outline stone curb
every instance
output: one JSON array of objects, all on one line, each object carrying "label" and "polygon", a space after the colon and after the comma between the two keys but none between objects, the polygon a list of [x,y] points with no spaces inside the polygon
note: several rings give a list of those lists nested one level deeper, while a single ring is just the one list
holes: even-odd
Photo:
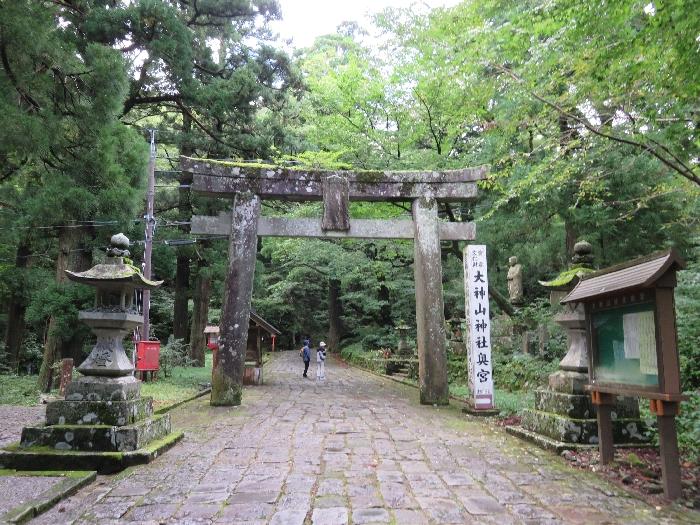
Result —
[{"label": "stone curb", "polygon": [[158,409],[154,411],[154,414],[161,415],[182,405],[205,395],[209,394],[211,391],[211,387],[204,389],[189,397],[177,402]]},{"label": "stone curb", "polygon": [[[409,386],[415,389],[419,389],[418,385],[404,380],[387,375],[378,373],[342,359],[339,354],[334,354],[334,358],[348,366],[364,371],[377,377],[389,380],[402,385]],[[468,406],[468,401],[462,398],[453,395],[449,395],[449,399],[457,402],[463,405],[463,411]],[[477,416],[465,411],[466,414]]]},{"label": "stone curb", "polygon": [[[75,493],[81,488],[87,485],[96,479],[96,471],[70,471],[66,472],[52,472],[50,473],[65,479],[49,489],[30,502],[10,510],[0,517],[0,521],[15,524],[23,523],[50,509],[60,501]],[[20,471],[15,471],[14,476],[28,476],[45,474],[49,474],[49,472],[33,472],[29,473]]]},{"label": "stone curb", "polygon": [[0,464],[6,468],[12,468],[22,470],[37,469],[68,470],[76,468],[95,469],[102,474],[108,474],[118,472],[130,466],[149,463],[176,444],[184,437],[184,432],[176,431],[159,440],[153,441],[145,447],[134,451],[126,452],[99,452],[57,451],[44,446],[37,449],[20,449],[19,442],[0,451]]}]

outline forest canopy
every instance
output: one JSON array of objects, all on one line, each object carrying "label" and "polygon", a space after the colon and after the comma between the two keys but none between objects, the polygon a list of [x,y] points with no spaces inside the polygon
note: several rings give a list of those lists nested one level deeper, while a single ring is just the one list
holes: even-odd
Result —
[{"label": "forest canopy", "polygon": [[[0,332],[3,336],[1,364],[11,371],[45,368],[61,356],[82,359],[90,335],[77,323],[77,312],[93,300],[89,291],[65,281],[63,269],[82,270],[98,261],[110,235],[123,230],[133,242],[132,258],[141,263],[148,131],[155,130],[157,150],[154,275],[166,283],[152,298],[153,333],[164,342],[171,336],[201,347],[204,324],[219,322],[226,267],[227,239],[189,234],[190,216],[217,214],[230,204],[190,192],[191,179],[179,171],[178,155],[331,169],[432,170],[489,165],[491,176],[480,184],[478,200],[464,205],[441,204],[440,217],[477,223],[477,241],[488,246],[491,287],[504,296],[508,257],[516,255],[525,269],[525,294],[528,304],[541,304],[549,292],[537,283],[554,277],[569,266],[575,242],[584,239],[592,244],[597,268],[675,246],[690,263],[679,314],[686,380],[697,388],[699,374],[690,364],[700,348],[696,324],[688,318],[698,307],[698,218],[700,214],[700,12],[691,0],[582,2],[571,0],[533,1],[467,0],[451,8],[388,9],[375,15],[370,26],[347,22],[306,49],[290,49],[269,30],[269,22],[283,15],[275,0],[224,0],[42,1],[21,0],[0,4]],[[283,331],[282,344],[292,346],[305,334],[329,340],[334,348],[356,344],[372,350],[397,344],[395,327],[402,321],[414,325],[413,250],[409,241],[265,239],[259,240],[253,299],[257,312]],[[443,242],[445,319],[463,317],[463,282],[459,242]],[[384,204],[352,203],[352,218],[398,218],[410,214],[410,203]],[[265,201],[264,216],[318,217],[319,204]],[[494,301],[495,314],[509,313],[507,301]]]}]

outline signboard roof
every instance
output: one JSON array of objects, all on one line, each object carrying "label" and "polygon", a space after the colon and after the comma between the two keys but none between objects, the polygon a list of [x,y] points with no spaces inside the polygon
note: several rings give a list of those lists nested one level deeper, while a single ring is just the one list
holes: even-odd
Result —
[{"label": "signboard roof", "polygon": [[577,286],[560,302],[563,304],[588,300],[618,292],[634,289],[649,288],[670,269],[678,270],[685,268],[685,263],[675,250],[671,249],[663,252],[659,252],[615,266],[610,267],[582,277]]}]

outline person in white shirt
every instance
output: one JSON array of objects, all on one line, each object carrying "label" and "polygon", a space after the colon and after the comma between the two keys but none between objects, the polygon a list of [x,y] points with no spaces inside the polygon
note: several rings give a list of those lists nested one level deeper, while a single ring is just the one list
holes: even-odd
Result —
[{"label": "person in white shirt", "polygon": [[321,341],[317,350],[317,380],[325,380],[325,368],[326,350],[326,346],[325,342]]}]

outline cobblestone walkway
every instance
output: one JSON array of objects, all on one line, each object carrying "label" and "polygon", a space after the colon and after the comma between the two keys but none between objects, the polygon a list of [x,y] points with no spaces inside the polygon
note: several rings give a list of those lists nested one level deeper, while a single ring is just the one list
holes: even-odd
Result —
[{"label": "cobblestone walkway", "polygon": [[104,477],[31,523],[190,523],[353,524],[384,523],[403,524],[534,523],[690,523],[698,514],[655,509],[590,474],[569,468],[560,458],[525,444],[480,421],[466,419],[457,408],[420,407],[415,390],[329,360],[323,385],[301,377],[301,361],[293,351],[275,355],[265,370],[266,386],[246,388],[242,408],[211,408],[206,397],[173,410],[174,426],[187,431],[184,441],[148,466],[130,469],[116,476]]},{"label": "cobblestone walkway", "polygon": [[46,407],[44,405],[29,407],[24,407],[5,405],[0,405],[0,448],[20,440],[22,428],[25,426],[30,426],[42,423],[44,420]]}]

